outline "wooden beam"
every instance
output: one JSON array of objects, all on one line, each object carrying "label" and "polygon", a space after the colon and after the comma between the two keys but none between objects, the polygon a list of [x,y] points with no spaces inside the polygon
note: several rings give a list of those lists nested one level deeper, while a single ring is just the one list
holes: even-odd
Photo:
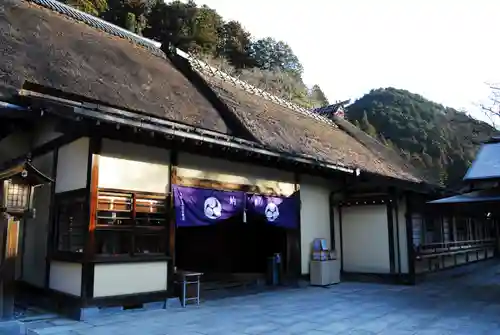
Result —
[{"label": "wooden beam", "polygon": [[339,204],[337,208],[338,208],[339,222],[340,246],[340,253],[341,269],[341,273],[345,272],[344,271],[344,258],[343,239],[343,231],[342,212],[342,205]]},{"label": "wooden beam", "polygon": [[176,228],[174,203],[173,186],[178,181],[177,174],[178,156],[178,152],[176,148],[170,149],[169,171],[169,182],[167,199],[167,203],[169,207],[167,213],[167,239],[167,255],[171,258],[168,262],[167,285],[168,296],[174,296],[175,267],[176,267],[175,259],[176,237]]},{"label": "wooden beam", "polygon": [[88,209],[87,216],[88,228],[85,234],[84,260],[82,266],[82,277],[81,296],[84,303],[93,298],[94,280],[94,265],[92,261],[95,253],[95,232],[97,204],[99,165],[99,154],[101,150],[102,141],[100,137],[90,137],[88,157],[87,184],[86,188],[87,196],[87,203]]},{"label": "wooden beam", "polygon": [[390,272],[391,274],[395,273],[395,250],[394,235],[393,204],[391,199],[386,205],[387,211],[387,222],[388,234],[389,254]]},{"label": "wooden beam", "polygon": [[291,235],[291,240],[287,241],[287,242],[291,243],[291,248],[292,256],[290,260],[292,267],[295,268],[292,275],[296,275],[298,279],[302,273],[302,242],[301,244],[302,228],[301,214],[302,210],[302,200],[300,194],[300,189],[301,179],[299,174],[295,172],[294,177],[294,192],[298,199],[299,206],[297,206],[297,214],[298,229],[292,230]]},{"label": "wooden beam", "polygon": [[406,206],[406,211],[405,215],[406,223],[406,228],[407,250],[408,267],[409,275],[409,279],[411,284],[415,284],[415,252],[413,244],[413,230],[412,209],[411,204],[410,197],[413,193],[408,192],[405,194]]},{"label": "wooden beam", "polygon": [[57,179],[58,153],[58,148],[53,149],[52,173],[52,177],[54,181],[51,185],[50,198],[49,218],[48,225],[49,225],[47,234],[46,243],[46,249],[47,251],[45,269],[45,274],[44,285],[45,289],[49,289],[50,279],[50,264],[55,247],[56,243],[55,239],[56,225],[56,210],[55,191]]}]

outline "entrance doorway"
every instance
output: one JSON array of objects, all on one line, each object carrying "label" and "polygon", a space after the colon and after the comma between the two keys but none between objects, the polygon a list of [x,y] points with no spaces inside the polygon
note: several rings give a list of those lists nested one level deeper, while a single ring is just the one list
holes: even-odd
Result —
[{"label": "entrance doorway", "polygon": [[283,272],[290,271],[290,264],[286,260],[291,259],[288,254],[291,232],[298,229],[296,199],[294,195],[290,197],[277,197],[239,192],[176,186],[174,190],[176,231],[175,236],[176,257],[175,264],[178,270],[204,272],[204,282],[218,282],[224,285],[234,286],[261,283],[265,278],[268,268],[268,259],[277,253],[281,254]]}]

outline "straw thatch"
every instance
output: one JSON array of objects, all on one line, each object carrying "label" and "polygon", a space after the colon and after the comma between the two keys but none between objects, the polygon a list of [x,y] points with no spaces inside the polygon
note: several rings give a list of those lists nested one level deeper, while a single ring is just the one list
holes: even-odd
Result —
[{"label": "straw thatch", "polygon": [[[124,39],[113,36],[49,10],[20,0],[3,0],[0,4],[0,94],[17,92],[25,82],[32,82],[115,106],[207,129],[228,133],[232,132],[221,116],[227,111],[218,110],[206,99],[207,93],[188,80],[164,54],[153,53]],[[348,166],[381,175],[416,182],[423,181],[412,169],[377,145],[349,131],[345,125],[338,127],[264,98],[217,76],[208,76],[201,71],[202,76],[222,103],[226,105],[240,123],[250,131],[255,139],[268,148],[294,154],[303,154],[315,157],[319,160]]]},{"label": "straw thatch", "polygon": [[273,102],[239,87],[217,76],[210,76],[205,73],[199,72],[218,95],[244,123],[248,127],[255,137],[267,146],[277,150],[300,154],[306,154],[316,157],[321,160],[343,164],[350,167],[358,167],[363,170],[390,177],[417,182],[422,181],[411,168],[393,156],[389,157],[386,152],[363,144],[343,130],[339,129]]},{"label": "straw thatch", "polygon": [[14,94],[27,82],[32,82],[69,93],[76,94],[108,104],[207,129],[228,133],[229,129],[217,111],[175,67],[166,59],[153,55],[146,50],[120,38],[114,37],[44,8],[23,1],[4,0],[0,2],[0,95]]}]

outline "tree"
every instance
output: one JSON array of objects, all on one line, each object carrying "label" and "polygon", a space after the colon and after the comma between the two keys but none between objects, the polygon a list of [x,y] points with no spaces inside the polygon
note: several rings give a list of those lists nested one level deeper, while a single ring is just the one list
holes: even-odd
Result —
[{"label": "tree", "polygon": [[97,16],[101,14],[103,12],[107,10],[108,5],[107,0],[63,0],[63,2],[75,8],[92,15]]},{"label": "tree", "polygon": [[223,70],[275,95],[295,103],[305,108],[310,109],[329,104],[327,98],[317,85],[310,89],[306,86],[301,77],[303,69],[300,62],[288,44],[269,37],[254,42],[249,32],[245,30],[238,21],[225,22],[217,11],[206,6],[199,7],[193,0],[183,1],[176,0],[168,2],[161,0],[65,0],[70,4],[100,16],[105,20],[135,33],[157,41],[163,44],[165,50],[175,47],[194,54],[213,65],[224,68]]},{"label": "tree", "polygon": [[136,18],[136,16],[132,13],[128,12],[127,14],[125,28],[130,31],[135,32],[137,31]]},{"label": "tree", "polygon": [[142,35],[147,23],[147,16],[150,12],[154,4],[153,0],[108,0],[108,9],[102,14],[102,18],[109,22],[110,22],[137,34]]},{"label": "tree", "polygon": [[235,21],[229,21],[223,25],[221,30],[219,32],[219,44],[217,48],[216,56],[227,59],[231,65],[232,65],[237,69],[251,68],[257,66],[251,54],[252,41],[250,33],[245,30],[239,22]]},{"label": "tree", "polygon": [[192,34],[194,44],[197,46],[196,50],[190,49],[198,53],[215,55],[219,44],[219,36],[220,32],[223,28],[223,19],[216,11],[204,5],[200,8],[196,8],[194,17],[194,21],[190,22],[192,26],[190,27]]},{"label": "tree", "polygon": [[194,32],[197,10],[197,5],[191,0],[186,3],[179,1],[174,1],[170,3],[165,3],[161,0],[157,0],[147,18],[148,25],[144,30],[144,35],[149,38],[165,43],[169,43],[185,51],[192,52],[196,52],[199,48],[195,42]]},{"label": "tree", "polygon": [[500,123],[500,84],[493,84],[489,86],[491,90],[490,103],[481,106],[484,112],[489,119],[492,124],[496,127],[498,127]]},{"label": "tree", "polygon": [[279,69],[290,73],[295,76],[300,77],[303,71],[303,67],[297,57],[293,52],[290,46],[286,43],[282,41],[277,41],[270,37],[269,37],[255,41],[252,46],[252,54],[259,68],[267,70]]},{"label": "tree", "polygon": [[392,88],[374,89],[347,107],[346,115],[353,124],[359,123],[360,127],[372,136],[374,132],[383,143],[391,142],[396,152],[400,152],[402,157],[410,162],[423,171],[428,179],[437,182],[446,182],[447,186],[453,185],[461,181],[466,171],[469,162],[473,160],[479,147],[480,143],[488,139],[496,133],[496,129],[487,123],[474,119],[465,113],[430,101],[419,95],[403,90]]},{"label": "tree", "polygon": [[170,3],[165,3],[161,0],[158,0],[147,17],[148,26],[144,31],[144,35],[149,38],[162,42],[167,42],[184,51],[196,54],[206,54],[215,55],[219,41],[219,35],[224,23],[220,15],[213,9],[206,6],[198,7],[195,2],[191,0],[186,3],[179,1],[174,1]]},{"label": "tree", "polygon": [[318,107],[321,107],[329,105],[329,102],[326,96],[319,86],[320,85],[314,85],[312,89],[311,88],[311,93],[310,95],[312,100],[316,101],[319,105]]},{"label": "tree", "polygon": [[365,131],[366,133],[375,138],[377,137],[377,131],[375,127],[369,122],[368,117],[366,111],[364,111],[363,116],[360,123],[361,129]]}]

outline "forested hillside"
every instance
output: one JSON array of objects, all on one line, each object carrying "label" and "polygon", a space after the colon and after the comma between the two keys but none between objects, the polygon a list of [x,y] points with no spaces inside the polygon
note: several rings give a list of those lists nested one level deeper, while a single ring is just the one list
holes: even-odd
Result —
[{"label": "forested hillside", "polygon": [[[205,6],[198,6],[193,0],[186,3],[180,1],[166,2],[162,0],[61,0],[71,5],[145,37],[161,42],[168,42],[203,59],[228,73],[264,90],[308,108],[313,108],[328,105],[328,100],[318,85],[308,88],[302,80],[303,65],[288,44],[271,38],[255,39],[239,22],[223,20],[216,10]],[[373,90],[348,107],[347,116],[350,121],[395,150],[417,167],[424,170],[428,176],[445,185],[453,185],[459,182],[476,153],[479,143],[492,135],[494,129],[488,124],[475,120],[460,112],[432,102],[418,95],[402,90],[388,88]]]},{"label": "forested hillside", "polygon": [[428,100],[419,95],[403,90],[391,88],[373,90],[347,107],[347,116],[350,121],[371,135],[378,138],[384,143],[398,151],[416,167],[424,170],[429,176],[445,185],[454,185],[461,180],[470,163],[475,157],[479,144],[490,137],[495,133],[495,129],[488,124],[474,119],[459,111],[441,105]]}]

